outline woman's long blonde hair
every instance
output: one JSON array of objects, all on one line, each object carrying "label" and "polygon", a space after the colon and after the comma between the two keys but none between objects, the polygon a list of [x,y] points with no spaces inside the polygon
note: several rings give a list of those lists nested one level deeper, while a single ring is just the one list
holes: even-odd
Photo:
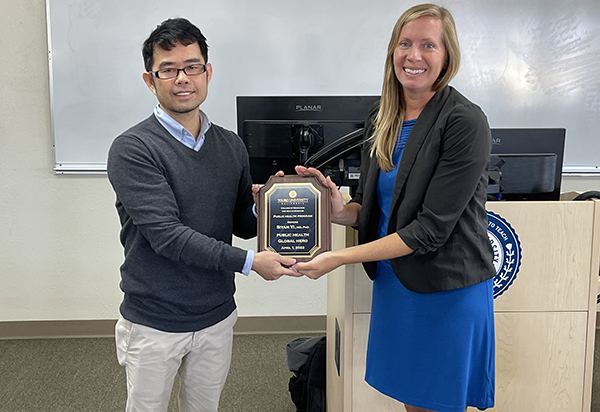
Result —
[{"label": "woman's long blonde hair", "polygon": [[393,55],[398,43],[401,30],[405,24],[421,17],[436,17],[442,22],[442,38],[446,51],[447,63],[434,87],[435,93],[444,88],[457,73],[460,65],[460,51],[457,33],[453,17],[447,9],[433,4],[420,4],[412,7],[403,13],[396,23],[393,30],[388,47],[387,56],[385,64],[383,85],[379,110],[374,122],[375,129],[371,138],[373,142],[370,153],[371,157],[376,156],[381,170],[388,172],[394,168],[392,157],[397,136],[400,130],[406,108],[406,104],[402,86],[397,79],[394,69]]}]

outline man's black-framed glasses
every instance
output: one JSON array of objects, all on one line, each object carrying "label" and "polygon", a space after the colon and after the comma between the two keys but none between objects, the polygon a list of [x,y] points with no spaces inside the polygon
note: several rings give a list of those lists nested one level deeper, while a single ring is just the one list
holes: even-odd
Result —
[{"label": "man's black-framed glasses", "polygon": [[167,68],[161,69],[157,71],[150,71],[155,77],[159,79],[164,80],[172,79],[178,77],[180,71],[182,71],[188,76],[194,76],[202,74],[206,71],[206,64],[195,63],[197,64],[189,65],[183,68]]}]

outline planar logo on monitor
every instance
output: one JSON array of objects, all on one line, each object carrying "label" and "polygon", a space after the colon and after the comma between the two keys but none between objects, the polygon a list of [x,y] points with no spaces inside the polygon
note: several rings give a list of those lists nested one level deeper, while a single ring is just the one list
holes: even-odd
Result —
[{"label": "planar logo on monitor", "polygon": [[494,299],[506,291],[513,283],[520,269],[522,252],[521,245],[516,233],[510,224],[503,218],[499,215],[487,210],[488,220],[488,228],[487,233],[493,249],[494,255],[494,266],[496,270],[496,274],[493,281],[493,287]]},{"label": "planar logo on monitor", "polygon": [[295,111],[298,112],[321,112],[322,108],[320,104],[309,104],[303,105],[298,103],[295,107]]}]

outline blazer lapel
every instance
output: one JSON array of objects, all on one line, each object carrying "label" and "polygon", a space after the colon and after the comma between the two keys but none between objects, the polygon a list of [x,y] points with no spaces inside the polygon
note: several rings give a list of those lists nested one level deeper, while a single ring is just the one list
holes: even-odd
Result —
[{"label": "blazer lapel", "polygon": [[367,179],[364,183],[365,192],[364,201],[363,207],[365,207],[365,211],[369,214],[372,209],[376,199],[377,179],[378,179],[379,171],[378,163],[376,158],[372,158],[369,164],[367,175]]},{"label": "blazer lapel", "polygon": [[442,106],[449,96],[451,90],[450,86],[446,86],[445,88],[435,94],[423,110],[417,119],[409,136],[400,161],[394,187],[390,209],[390,213],[397,207],[397,203],[404,187],[407,179],[413,167],[418,154],[430,133],[430,131],[433,126]]}]

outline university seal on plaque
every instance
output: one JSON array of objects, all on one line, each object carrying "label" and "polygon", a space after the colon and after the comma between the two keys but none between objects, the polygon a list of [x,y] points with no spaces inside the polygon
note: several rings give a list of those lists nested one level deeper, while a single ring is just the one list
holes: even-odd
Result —
[{"label": "university seal on plaque", "polygon": [[493,295],[495,299],[507,290],[515,280],[520,268],[522,251],[520,242],[515,231],[509,223],[499,215],[487,210],[488,220],[488,237],[491,242],[494,254],[494,266],[496,270],[496,274],[493,281]]},{"label": "university seal on plaque", "polygon": [[260,190],[258,204],[259,215],[258,220],[258,251],[268,250],[302,261],[310,260],[320,253],[331,250],[331,230],[330,211],[331,207],[330,190],[327,186],[322,185],[316,177],[291,176],[271,176],[268,181]]}]

